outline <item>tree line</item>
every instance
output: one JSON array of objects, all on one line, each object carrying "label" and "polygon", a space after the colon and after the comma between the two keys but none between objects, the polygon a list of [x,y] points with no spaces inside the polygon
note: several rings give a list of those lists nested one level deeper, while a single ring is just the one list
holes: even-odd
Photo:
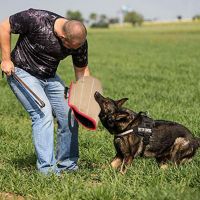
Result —
[{"label": "tree line", "polygon": [[[97,27],[102,28],[108,28],[110,24],[113,24],[122,22],[126,22],[130,23],[134,26],[141,26],[144,21],[144,17],[139,13],[135,11],[132,11],[122,12],[122,18],[120,22],[120,18],[117,17],[113,18],[108,18],[105,14],[101,14],[99,15],[96,13],[91,13],[89,16],[89,20],[85,20],[83,17],[81,12],[80,11],[76,11],[68,10],[66,13],[66,18],[71,19],[78,20],[82,22],[85,22],[90,25],[89,26],[93,28]],[[192,19],[196,21],[198,20],[199,22],[200,18],[200,15],[195,15]],[[182,16],[178,14],[177,18],[180,22],[182,20]]]},{"label": "tree line", "polygon": [[[85,20],[83,17],[81,12],[80,11],[76,11],[68,10],[66,13],[66,18],[75,20],[79,20],[79,21],[88,23],[90,27],[100,27],[105,28],[109,27],[109,23],[110,24],[120,23],[120,19],[118,17],[112,18],[108,18],[105,14],[101,14],[99,15],[96,13],[91,13],[89,16],[89,20]],[[144,19],[142,15],[141,14],[134,11],[129,12],[123,13],[123,17],[122,22],[128,22],[132,24],[134,26],[138,25],[139,26],[143,23]]]}]

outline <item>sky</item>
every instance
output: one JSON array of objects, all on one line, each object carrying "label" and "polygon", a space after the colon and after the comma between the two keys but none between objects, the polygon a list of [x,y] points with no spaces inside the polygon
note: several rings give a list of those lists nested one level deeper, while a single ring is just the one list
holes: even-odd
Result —
[{"label": "sky", "polygon": [[0,21],[1,21],[10,15],[23,10],[30,8],[35,8],[49,10],[58,14],[65,16],[68,10],[76,11],[76,10],[80,11],[85,19],[89,19],[89,15],[92,13],[101,14],[105,14],[108,18],[115,17],[120,17],[121,13],[124,8],[138,12],[143,15],[145,19],[168,20],[172,20],[176,19],[179,14],[183,18],[191,18],[195,15],[200,13],[200,0],[96,0],[35,0],[0,0]]}]

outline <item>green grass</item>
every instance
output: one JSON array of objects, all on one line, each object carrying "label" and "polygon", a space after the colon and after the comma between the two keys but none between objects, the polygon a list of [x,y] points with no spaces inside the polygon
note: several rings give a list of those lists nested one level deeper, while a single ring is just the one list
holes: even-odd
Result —
[{"label": "green grass", "polygon": [[[22,196],[28,199],[86,199],[110,200],[125,199],[151,200],[156,199],[160,200],[177,199],[199,199],[200,193],[200,152],[197,153],[192,162],[177,168],[173,167],[164,171],[158,168],[154,159],[136,158],[125,176],[123,176],[109,167],[109,163],[115,153],[112,142],[113,138],[100,124],[97,132],[90,132],[80,127],[79,141],[80,149],[79,172],[66,174],[60,178],[54,176],[46,177],[38,174],[35,165],[36,159],[32,142],[31,125],[29,118],[10,90],[5,80],[0,80],[0,162],[0,192],[7,192]],[[104,90],[104,95],[117,99],[125,97],[129,98],[126,106],[136,111],[148,111],[153,118],[173,120],[183,124],[189,128],[196,136],[200,136],[199,126],[200,84],[199,78],[200,60],[199,51],[200,37],[200,24],[179,24],[177,25],[164,25],[135,28],[116,28],[105,30],[89,30],[88,38],[89,44],[89,64],[92,74],[101,80]],[[61,62],[58,72],[68,85],[74,78],[71,57]]]}]

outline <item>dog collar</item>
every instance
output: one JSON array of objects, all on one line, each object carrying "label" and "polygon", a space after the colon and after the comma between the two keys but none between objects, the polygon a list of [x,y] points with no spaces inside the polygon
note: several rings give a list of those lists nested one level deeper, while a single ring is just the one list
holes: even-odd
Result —
[{"label": "dog collar", "polygon": [[134,131],[132,130],[134,129],[130,129],[130,130],[123,132],[119,134],[116,135],[118,136],[123,136],[128,134]]}]

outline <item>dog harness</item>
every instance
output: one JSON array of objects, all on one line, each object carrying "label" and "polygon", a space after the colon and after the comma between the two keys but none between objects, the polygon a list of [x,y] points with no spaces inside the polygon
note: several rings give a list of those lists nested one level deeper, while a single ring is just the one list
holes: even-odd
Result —
[{"label": "dog harness", "polygon": [[126,131],[116,135],[118,136],[116,137],[122,137],[131,133],[135,134],[137,136],[142,137],[143,147],[142,151],[140,155],[143,156],[147,145],[149,144],[150,138],[152,136],[153,132],[152,130],[155,125],[155,123],[153,119],[148,117],[147,116],[146,112],[139,112],[136,117],[136,119],[138,115],[142,116],[142,121],[140,125],[138,126],[136,126],[131,129]]}]

